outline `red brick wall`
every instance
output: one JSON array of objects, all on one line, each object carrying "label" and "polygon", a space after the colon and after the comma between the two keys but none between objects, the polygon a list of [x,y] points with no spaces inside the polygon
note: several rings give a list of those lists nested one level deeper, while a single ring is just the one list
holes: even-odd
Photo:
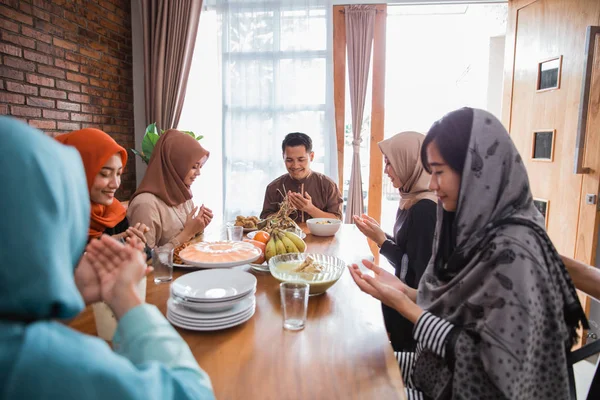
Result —
[{"label": "red brick wall", "polygon": [[[128,149],[134,146],[132,62],[130,0],[0,0],[0,114],[9,115],[19,118],[51,135],[89,127],[101,129],[111,135],[119,144]],[[118,198],[129,198],[135,189],[135,164],[131,152]]]}]

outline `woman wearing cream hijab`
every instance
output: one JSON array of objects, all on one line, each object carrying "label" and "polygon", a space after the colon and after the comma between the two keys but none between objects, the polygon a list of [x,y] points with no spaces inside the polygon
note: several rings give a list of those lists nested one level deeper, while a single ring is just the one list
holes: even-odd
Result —
[{"label": "woman wearing cream hijab", "polygon": [[[355,223],[359,230],[379,246],[381,254],[394,266],[396,276],[412,288],[417,288],[422,275],[430,259],[436,220],[436,197],[428,188],[430,176],[424,169],[421,162],[420,151],[425,136],[416,132],[401,132],[378,144],[385,158],[385,172],[390,179],[393,186],[399,190],[401,198],[392,235],[387,235],[381,228],[376,220],[364,214],[360,217],[354,216]],[[384,320],[395,351],[412,350],[415,344],[411,333],[413,325],[393,309],[383,305]]]}]

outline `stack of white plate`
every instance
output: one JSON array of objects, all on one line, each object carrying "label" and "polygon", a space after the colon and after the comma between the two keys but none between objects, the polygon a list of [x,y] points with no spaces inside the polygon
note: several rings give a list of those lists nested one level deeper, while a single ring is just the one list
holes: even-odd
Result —
[{"label": "stack of white plate", "polygon": [[254,315],[255,307],[256,277],[245,271],[226,269],[196,271],[182,276],[174,281],[171,287],[171,296],[167,304],[167,318],[173,325],[187,329],[201,331],[211,331],[229,328],[246,322]]}]

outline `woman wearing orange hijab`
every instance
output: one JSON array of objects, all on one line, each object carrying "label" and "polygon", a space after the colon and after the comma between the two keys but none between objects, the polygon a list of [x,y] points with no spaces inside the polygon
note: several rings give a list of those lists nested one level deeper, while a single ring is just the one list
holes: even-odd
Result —
[{"label": "woman wearing orange hijab", "polygon": [[121,183],[121,175],[127,160],[126,150],[115,142],[109,135],[99,129],[88,128],[57,136],[56,140],[66,145],[73,146],[79,151],[84,165],[91,204],[91,218],[88,236],[88,240],[100,237],[104,232],[118,239],[124,239],[129,236],[138,237],[144,242],[146,241],[144,234],[148,228],[141,223],[130,227],[126,218],[126,209],[114,196]]},{"label": "woman wearing orange hijab", "polygon": [[162,134],[155,146],[145,175],[139,187],[132,197],[127,212],[127,217],[131,223],[142,223],[150,228],[146,235],[147,245],[151,248],[169,243],[175,247],[188,241],[196,235],[202,232],[212,219],[212,211],[202,205],[200,208],[194,206],[192,199],[191,185],[200,174],[200,170],[210,155],[194,138],[177,130],[171,129]]}]

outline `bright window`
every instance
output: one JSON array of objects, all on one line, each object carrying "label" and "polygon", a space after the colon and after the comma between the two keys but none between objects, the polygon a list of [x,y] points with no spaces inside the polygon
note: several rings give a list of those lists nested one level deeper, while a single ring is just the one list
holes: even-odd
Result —
[{"label": "bright window", "polygon": [[[189,82],[196,90],[188,90],[180,128],[190,129],[198,125],[200,132],[220,137],[220,141],[206,141],[206,145],[218,146],[218,158],[211,155],[212,164],[208,163],[198,186],[194,188],[195,196],[220,203],[221,207],[212,206],[222,211],[225,220],[232,220],[237,215],[258,215],[262,208],[265,188],[269,182],[286,172],[282,158],[281,143],[286,133],[300,131],[311,136],[315,153],[313,169],[337,179],[337,167],[332,105],[331,52],[327,33],[330,28],[330,9],[326,8],[327,1],[304,1],[282,0],[273,2],[218,1],[214,9],[202,12],[198,40]],[[216,46],[208,46],[205,42],[213,42]]]},{"label": "bright window", "polygon": [[[386,52],[385,135],[386,139],[399,132],[411,130],[426,133],[433,122],[449,112],[464,106],[486,109],[500,118],[504,60],[504,37],[506,29],[507,4],[477,4],[465,5],[455,4],[451,5],[388,6]],[[399,200],[399,192],[391,186],[388,177],[383,174],[382,225],[387,232],[392,231]]]}]

